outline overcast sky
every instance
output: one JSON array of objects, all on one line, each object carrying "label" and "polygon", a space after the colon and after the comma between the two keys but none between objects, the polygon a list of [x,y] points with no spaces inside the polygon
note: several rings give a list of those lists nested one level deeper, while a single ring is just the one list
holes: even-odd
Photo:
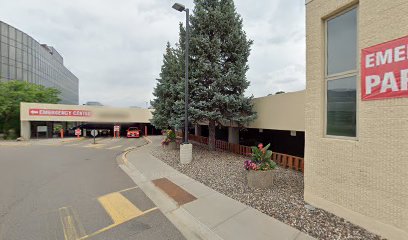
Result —
[{"label": "overcast sky", "polygon": [[[65,65],[80,79],[80,104],[89,101],[98,101],[106,105],[119,106],[146,106],[146,102],[152,99],[152,91],[159,74],[166,42],[169,41],[173,44],[178,41],[178,23],[184,21],[185,15],[172,9],[173,0],[56,0],[0,0],[0,19],[28,34],[38,41],[55,47],[64,58]],[[244,30],[254,42],[249,60],[250,69],[246,75],[251,83],[246,94],[261,97],[281,90],[287,92],[301,90],[305,88],[305,29],[304,0],[235,0],[237,10],[244,20]],[[178,0],[188,7],[193,8],[193,0]]]}]

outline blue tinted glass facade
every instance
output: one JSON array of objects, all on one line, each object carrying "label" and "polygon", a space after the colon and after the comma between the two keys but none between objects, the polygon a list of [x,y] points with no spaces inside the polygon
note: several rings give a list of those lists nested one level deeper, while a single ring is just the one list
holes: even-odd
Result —
[{"label": "blue tinted glass facade", "polygon": [[61,103],[66,104],[78,104],[79,98],[78,78],[64,66],[62,57],[53,47],[41,44],[23,32],[5,23],[0,21],[0,57],[0,81],[18,80],[25,81],[37,84],[58,89],[61,91]]}]

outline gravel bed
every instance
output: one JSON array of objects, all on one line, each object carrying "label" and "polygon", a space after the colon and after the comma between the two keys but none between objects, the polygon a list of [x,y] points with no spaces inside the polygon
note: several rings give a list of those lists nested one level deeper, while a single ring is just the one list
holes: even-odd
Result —
[{"label": "gravel bed", "polygon": [[332,240],[335,239],[362,239],[366,240],[382,238],[337,216],[320,209],[309,210],[305,208],[305,203],[303,199],[303,173],[277,167],[274,183],[274,188],[263,190],[249,188],[246,184],[246,173],[243,167],[243,162],[248,158],[230,153],[221,151],[211,152],[202,146],[194,145],[193,152],[194,159],[191,164],[183,165],[179,164],[179,150],[164,150],[161,146],[153,147],[151,153],[155,156],[179,171],[217,191],[273,217],[306,233],[318,239]]}]

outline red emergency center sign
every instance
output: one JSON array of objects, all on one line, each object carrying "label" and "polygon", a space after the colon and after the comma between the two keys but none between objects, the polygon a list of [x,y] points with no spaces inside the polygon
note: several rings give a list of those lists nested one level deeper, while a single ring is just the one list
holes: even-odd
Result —
[{"label": "red emergency center sign", "polygon": [[362,50],[361,61],[362,100],[369,100],[393,98],[408,97],[408,36],[367,48]]},{"label": "red emergency center sign", "polygon": [[83,110],[68,110],[48,109],[34,109],[30,108],[29,111],[29,115],[32,116],[56,116],[75,117],[90,117],[91,115],[91,111]]}]

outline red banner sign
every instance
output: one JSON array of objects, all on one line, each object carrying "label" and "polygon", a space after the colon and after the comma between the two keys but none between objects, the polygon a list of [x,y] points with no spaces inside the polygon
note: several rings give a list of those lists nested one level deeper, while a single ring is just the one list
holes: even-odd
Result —
[{"label": "red banner sign", "polygon": [[91,115],[91,111],[83,110],[67,110],[49,109],[29,109],[29,115],[32,116],[55,116],[74,117],[90,117]]},{"label": "red banner sign", "polygon": [[361,91],[362,95],[362,100],[369,100],[404,97],[408,97],[408,36],[403,38],[398,39],[371,47],[362,50],[361,59],[361,75],[362,87]]}]

